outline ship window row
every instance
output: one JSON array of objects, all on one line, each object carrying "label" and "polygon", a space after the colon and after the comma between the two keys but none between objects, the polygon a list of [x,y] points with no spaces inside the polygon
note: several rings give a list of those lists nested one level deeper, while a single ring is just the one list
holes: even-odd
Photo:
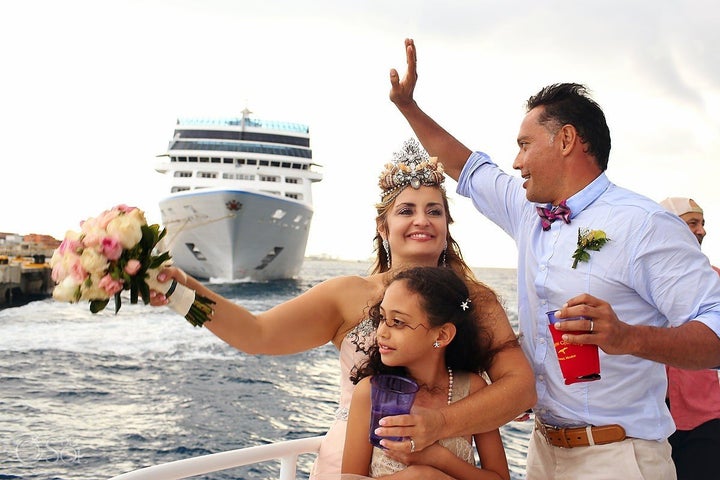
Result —
[{"label": "ship window row", "polygon": [[234,158],[195,157],[173,156],[171,158],[171,162],[185,163],[214,163],[233,164],[237,166],[241,165],[262,166],[268,166],[301,170],[308,170],[310,166],[309,164],[304,164],[291,162],[263,160],[240,158],[232,159]]},{"label": "ship window row", "polygon": [[[236,173],[232,173],[226,172],[222,174],[222,179],[234,180],[232,179],[253,181],[257,178],[254,174]],[[258,180],[266,182],[282,182],[282,177],[278,176],[260,175]],[[217,172],[206,172],[200,171],[196,173],[196,178],[217,178]],[[176,171],[173,177],[182,178],[193,178],[193,171]],[[294,177],[285,177],[285,183],[292,184],[303,184],[303,179]]]},{"label": "ship window row", "polygon": [[309,138],[283,135],[251,132],[195,130],[177,130],[174,135],[176,139],[200,139],[223,140],[250,141],[268,143],[274,143],[284,145],[293,145],[310,148]]},{"label": "ship window row", "polygon": [[279,145],[272,145],[245,143],[237,143],[218,141],[184,141],[181,140],[172,142],[171,149],[176,150],[194,150],[213,151],[242,152],[273,155],[280,156],[286,156],[312,159],[312,151],[309,149],[297,148]]}]

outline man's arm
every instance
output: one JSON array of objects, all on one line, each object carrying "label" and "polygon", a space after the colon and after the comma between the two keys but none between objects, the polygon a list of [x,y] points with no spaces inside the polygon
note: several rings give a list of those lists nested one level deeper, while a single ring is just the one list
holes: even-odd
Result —
[{"label": "man's arm", "polygon": [[554,325],[558,330],[567,331],[577,330],[588,331],[592,328],[592,332],[578,335],[566,334],[563,338],[573,344],[596,344],[607,354],[629,354],[684,369],[702,369],[720,366],[720,338],[706,325],[698,321],[690,321],[678,327],[673,328],[630,325],[620,321],[610,305],[606,302],[587,294],[572,298],[562,309],[559,319],[576,316],[584,316],[589,319],[559,322]]},{"label": "man's arm", "polygon": [[428,153],[432,156],[436,156],[443,164],[448,175],[455,180],[457,180],[466,161],[472,152],[439,125],[425,113],[421,110],[413,98],[414,89],[417,82],[417,62],[415,46],[412,39],[405,39],[407,63],[407,71],[401,81],[397,70],[391,68],[390,75],[391,88],[390,99],[406,119],[420,142]]}]

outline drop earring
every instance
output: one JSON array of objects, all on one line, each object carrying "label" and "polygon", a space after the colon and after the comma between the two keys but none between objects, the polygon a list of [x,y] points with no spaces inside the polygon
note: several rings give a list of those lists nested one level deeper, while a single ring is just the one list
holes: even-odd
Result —
[{"label": "drop earring", "polygon": [[389,270],[391,267],[391,263],[390,248],[389,243],[387,239],[383,239],[382,244],[386,254],[387,260],[387,264]]}]

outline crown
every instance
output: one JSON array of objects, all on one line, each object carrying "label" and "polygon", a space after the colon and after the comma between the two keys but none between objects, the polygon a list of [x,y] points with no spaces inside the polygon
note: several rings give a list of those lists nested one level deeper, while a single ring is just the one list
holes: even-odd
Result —
[{"label": "crown", "polygon": [[402,150],[394,153],[392,162],[385,165],[385,170],[380,174],[379,185],[382,191],[382,203],[391,202],[407,185],[419,190],[420,186],[440,186],[445,180],[443,163],[438,162],[437,157],[430,157],[415,139],[412,138],[404,142]]}]

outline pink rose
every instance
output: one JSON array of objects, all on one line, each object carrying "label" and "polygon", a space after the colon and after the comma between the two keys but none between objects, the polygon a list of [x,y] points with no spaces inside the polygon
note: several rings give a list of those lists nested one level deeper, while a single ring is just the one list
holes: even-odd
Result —
[{"label": "pink rose", "polygon": [[106,210],[99,215],[96,220],[98,227],[104,230],[110,222],[119,215],[119,212],[115,210]]},{"label": "pink rose", "polygon": [[123,283],[121,280],[117,280],[113,279],[111,275],[109,274],[102,277],[98,285],[101,288],[110,296],[111,296],[119,292],[123,289]]},{"label": "pink rose", "polygon": [[140,261],[135,259],[130,259],[127,263],[124,269],[125,273],[129,275],[134,275],[138,272],[141,267],[141,263]]},{"label": "pink rose", "polygon": [[123,251],[122,245],[113,237],[108,237],[103,238],[100,245],[100,249],[104,256],[112,261],[119,259]]},{"label": "pink rose", "polygon": [[137,209],[137,207],[131,207],[124,204],[119,204],[113,208],[113,210],[124,213],[129,213],[132,211]]}]

